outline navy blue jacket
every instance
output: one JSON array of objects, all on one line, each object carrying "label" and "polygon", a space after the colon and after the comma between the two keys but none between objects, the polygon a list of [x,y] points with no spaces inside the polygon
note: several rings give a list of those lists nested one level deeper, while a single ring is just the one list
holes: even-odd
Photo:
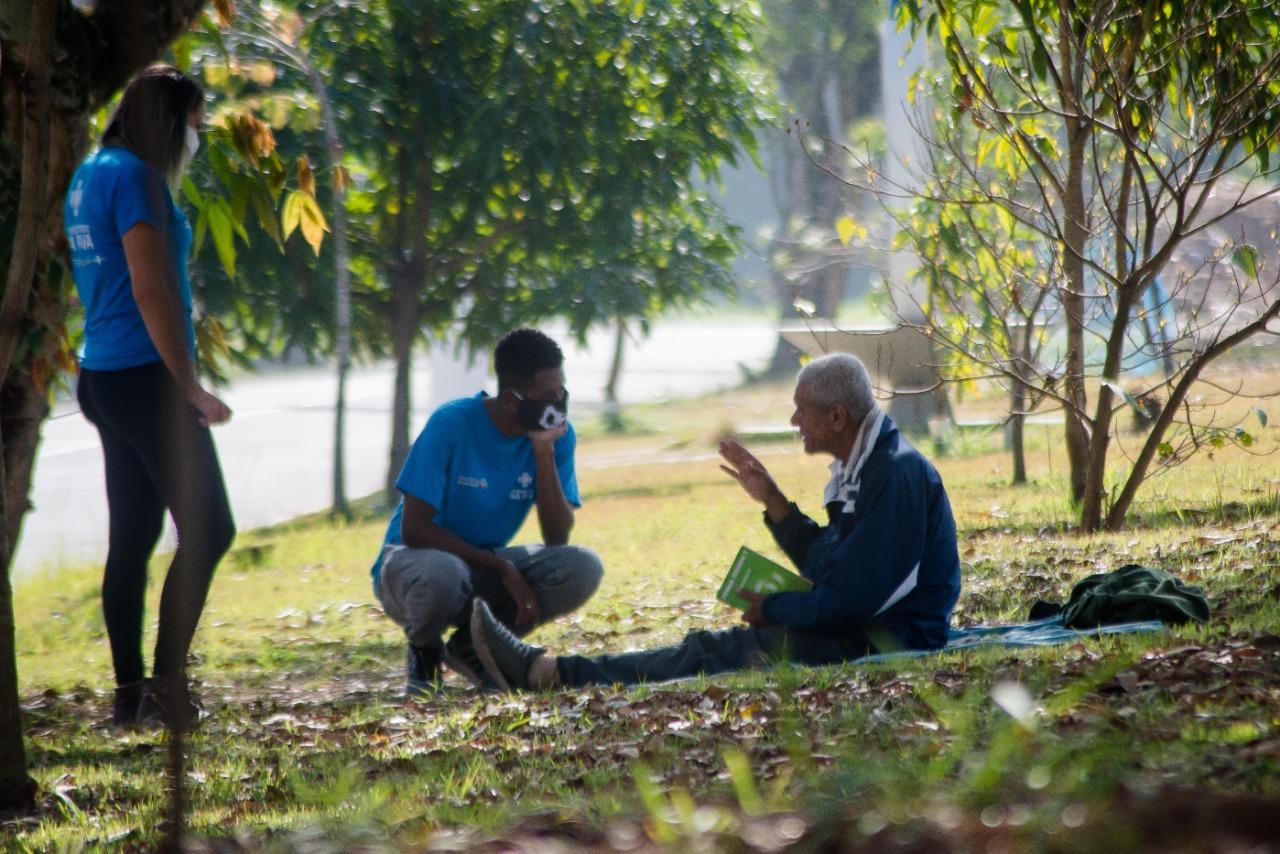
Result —
[{"label": "navy blue jacket", "polygon": [[827,505],[829,524],[821,526],[800,512],[793,502],[789,514],[776,524],[764,519],[778,544],[814,586],[810,591],[770,594],[761,611],[766,620],[789,630],[832,636],[866,633],[873,642],[887,632],[890,642],[911,649],[939,649],[947,643],[950,616],[960,590],[960,570],[954,519],[942,481],[934,466],[910,445],[887,415],[859,474],[853,512],[848,513],[838,501]]}]

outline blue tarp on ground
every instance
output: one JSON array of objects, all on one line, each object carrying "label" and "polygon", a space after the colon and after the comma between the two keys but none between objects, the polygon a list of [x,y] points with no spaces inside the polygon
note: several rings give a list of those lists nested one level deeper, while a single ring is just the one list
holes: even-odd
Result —
[{"label": "blue tarp on ground", "polygon": [[868,656],[861,660],[871,662],[926,656],[960,650],[986,648],[1015,648],[1060,645],[1102,635],[1161,631],[1166,627],[1159,621],[1146,621],[1115,624],[1080,630],[1065,628],[1060,615],[1024,623],[951,628],[947,646],[943,650],[931,651],[912,650],[884,653]]}]

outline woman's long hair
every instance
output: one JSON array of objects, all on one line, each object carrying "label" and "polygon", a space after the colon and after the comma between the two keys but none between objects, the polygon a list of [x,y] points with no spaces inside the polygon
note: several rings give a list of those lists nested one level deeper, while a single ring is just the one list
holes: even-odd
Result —
[{"label": "woman's long hair", "polygon": [[119,103],[111,117],[102,138],[103,146],[124,146],[155,168],[171,183],[176,181],[182,168],[188,114],[203,104],[203,91],[195,81],[172,66],[154,65],[138,73],[126,87]]}]

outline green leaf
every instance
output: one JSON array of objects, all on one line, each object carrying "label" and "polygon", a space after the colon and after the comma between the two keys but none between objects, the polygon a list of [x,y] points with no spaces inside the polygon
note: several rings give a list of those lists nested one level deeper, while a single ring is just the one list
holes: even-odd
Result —
[{"label": "green leaf", "polygon": [[181,185],[181,191],[183,196],[192,206],[198,210],[203,209],[206,203],[203,196],[200,191],[196,186],[189,175],[184,175]]},{"label": "green leaf", "polygon": [[229,208],[223,200],[219,200],[208,209],[209,231],[213,239],[214,245],[223,268],[229,278],[235,278],[236,252],[234,244],[232,216]]},{"label": "green leaf", "polygon": [[1256,279],[1258,274],[1257,266],[1258,260],[1258,250],[1250,244],[1242,244],[1234,251],[1232,256],[1233,262],[1247,277]]},{"label": "green leaf", "polygon": [[304,203],[302,194],[296,191],[291,191],[285,197],[281,220],[283,234],[282,239],[287,241],[291,234],[299,225],[301,221]]},{"label": "green leaf", "polygon": [[1048,76],[1048,58],[1042,46],[1037,42],[1032,54],[1032,60],[1033,70],[1038,80],[1045,82]]},{"label": "green leaf", "polygon": [[194,228],[192,248],[191,251],[192,255],[198,255],[202,248],[208,232],[208,214],[206,208],[199,208],[196,222]]},{"label": "green leaf", "polygon": [[254,210],[259,225],[283,252],[284,237],[281,231],[281,226],[273,206],[270,195],[266,188],[258,183],[254,183],[249,194],[249,201]]}]

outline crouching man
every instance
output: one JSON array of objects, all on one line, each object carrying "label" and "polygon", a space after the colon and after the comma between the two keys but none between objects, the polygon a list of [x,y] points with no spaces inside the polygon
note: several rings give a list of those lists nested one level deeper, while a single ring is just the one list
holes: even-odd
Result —
[{"label": "crouching man", "polygon": [[[396,484],[403,497],[391,518],[379,556],[372,567],[373,588],[386,613],[403,628],[407,637],[406,692],[411,696],[436,688],[442,678],[442,664],[479,684],[482,673],[471,642],[469,622],[473,597],[484,597],[495,625],[520,635],[583,604],[596,590],[604,573],[601,561],[591,549],[568,545],[579,497],[574,461],[575,435],[568,418],[562,351],[552,339],[534,329],[516,329],[502,339],[493,353],[499,391],[495,398],[482,393],[441,405],[431,416],[410,451]],[[532,507],[536,507],[543,544],[508,546]],[[445,643],[442,636],[452,626],[459,627]]]},{"label": "crouching man", "polygon": [[811,590],[760,596],[739,591],[754,604],[742,617],[748,625],[719,631],[694,631],[673,647],[597,657],[555,656],[528,645],[507,630],[481,599],[474,602],[471,633],[484,666],[503,687],[543,689],[591,684],[629,684],[711,674],[787,660],[812,665],[836,663],[891,649],[940,649],[947,642],[950,616],[960,590],[956,529],[946,492],[935,468],[913,448],[876,404],[865,367],[852,355],[833,354],[808,363],[798,374],[791,423],[799,429],[806,453],[832,455],[831,477],[824,491],[826,525],[808,518],[782,493],[762,463],[735,440],[721,443],[722,466],[764,510],[764,522],[779,545],[813,584]]}]

